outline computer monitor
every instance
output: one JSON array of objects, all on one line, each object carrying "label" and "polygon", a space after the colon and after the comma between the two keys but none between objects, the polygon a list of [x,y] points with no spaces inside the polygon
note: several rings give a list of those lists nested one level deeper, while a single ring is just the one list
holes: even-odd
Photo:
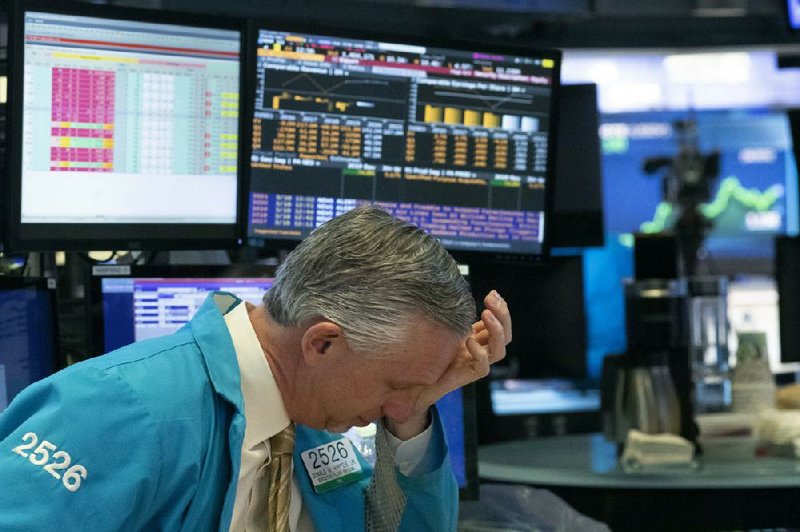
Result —
[{"label": "computer monitor", "polygon": [[243,86],[242,49],[245,21],[187,14],[173,15],[153,10],[132,10],[92,4],[19,0],[11,2],[9,57],[12,71],[9,104],[8,185],[6,189],[7,246],[14,250],[168,249],[235,248],[239,237],[239,154],[242,131],[239,95]]},{"label": "computer monitor", "polygon": [[381,38],[282,30],[267,23],[258,23],[255,37],[256,67],[247,237],[252,244],[289,248],[320,224],[363,203],[376,203],[397,217],[413,222],[440,239],[447,248],[460,256],[484,252],[523,258],[545,254],[549,227],[547,195],[551,193],[556,98],[559,82],[560,56],[558,52],[428,43],[409,38]]},{"label": "computer monitor", "polygon": [[91,352],[97,356],[140,340],[166,335],[175,331],[188,322],[211,291],[220,290],[231,292],[244,300],[258,305],[274,280],[274,268],[270,266],[250,265],[228,266],[94,266],[86,295],[89,316]]},{"label": "computer monitor", "polygon": [[551,234],[550,243],[553,248],[604,246],[603,198],[599,128],[599,114],[597,100],[597,86],[593,84],[561,85],[558,98],[558,122],[554,187],[554,199],[550,218]]},{"label": "computer monitor", "polygon": [[61,368],[58,345],[57,308],[55,279],[33,278],[6,275],[0,277],[0,413],[4,410],[14,397],[27,386],[50,375]]},{"label": "computer monitor", "polygon": [[580,256],[554,256],[544,263],[508,265],[498,268],[496,264],[482,263],[471,265],[470,278],[473,295],[479,303],[490,290],[496,289],[507,302],[514,320],[513,341],[508,345],[506,359],[493,365],[493,375],[521,379],[584,379],[588,376],[587,367],[587,328],[583,278],[583,262]]},{"label": "computer monitor", "polygon": [[[738,109],[694,112],[700,151],[705,154],[717,149],[720,154],[720,172],[711,189],[710,197],[701,210],[713,224],[704,242],[713,273],[770,273],[774,239],[776,235],[796,234],[798,230],[798,185],[789,122],[786,111]],[[636,232],[655,232],[668,227],[672,210],[663,201],[665,167],[651,174],[645,171],[645,162],[674,157],[678,151],[678,132],[674,122],[691,117],[684,112],[664,112],[606,114],[601,117],[601,134],[606,228],[614,238]]]}]

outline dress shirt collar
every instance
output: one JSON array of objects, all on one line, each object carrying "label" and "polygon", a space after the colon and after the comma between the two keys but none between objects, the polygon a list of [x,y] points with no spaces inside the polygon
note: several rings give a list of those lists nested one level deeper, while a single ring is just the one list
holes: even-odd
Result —
[{"label": "dress shirt collar", "polygon": [[238,362],[246,423],[244,442],[244,448],[251,449],[278,433],[291,422],[276,382],[254,330],[245,305],[243,301],[225,315],[225,320],[232,338]]}]

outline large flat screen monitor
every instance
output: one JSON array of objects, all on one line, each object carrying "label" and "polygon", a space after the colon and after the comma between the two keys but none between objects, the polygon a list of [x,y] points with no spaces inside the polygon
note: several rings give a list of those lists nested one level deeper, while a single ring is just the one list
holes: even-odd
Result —
[{"label": "large flat screen monitor", "polygon": [[[759,261],[769,271],[771,267],[774,239],[777,235],[796,234],[798,230],[798,181],[787,112],[781,111],[739,109],[720,111],[699,111],[694,114],[700,151],[705,154],[717,149],[720,154],[720,176],[713,181],[709,200],[700,208],[711,223],[705,245],[710,264],[718,269],[715,273],[735,273],[748,270],[747,260]],[[614,237],[635,232],[655,232],[669,227],[672,210],[663,200],[665,170],[647,173],[644,163],[661,158],[670,159],[678,153],[678,133],[674,122],[688,118],[685,112],[643,112],[602,115],[601,120],[606,228]]]},{"label": "large flat screen monitor", "polygon": [[238,209],[240,122],[239,95],[243,85],[242,50],[245,22],[183,14],[179,16],[145,10],[125,10],[96,5],[30,1],[13,2],[9,43],[12,73],[10,99],[8,222],[7,246],[16,250],[63,250],[179,248],[202,249],[235,247],[239,236]]},{"label": "large flat screen monitor", "polygon": [[90,336],[93,354],[98,355],[144,339],[161,336],[174,332],[190,320],[210,292],[217,290],[228,291],[249,302],[260,304],[264,294],[273,282],[274,268],[270,266],[248,265],[230,266],[95,266],[90,281],[87,286],[87,307],[89,311]]},{"label": "large flat screen monitor", "polygon": [[560,54],[554,51],[504,50],[474,45],[457,49],[409,40],[365,38],[342,35],[282,31],[260,23],[251,45],[257,53],[250,172],[248,237],[252,243],[288,248],[328,219],[366,202],[378,204],[397,217],[411,221],[440,239],[449,250],[463,254],[478,252],[537,257],[546,251],[548,223],[546,198],[551,187],[555,119],[553,113],[559,80]]},{"label": "large flat screen monitor", "polygon": [[14,397],[27,386],[54,373],[62,366],[59,358],[55,279],[0,276],[0,413],[4,410]]}]

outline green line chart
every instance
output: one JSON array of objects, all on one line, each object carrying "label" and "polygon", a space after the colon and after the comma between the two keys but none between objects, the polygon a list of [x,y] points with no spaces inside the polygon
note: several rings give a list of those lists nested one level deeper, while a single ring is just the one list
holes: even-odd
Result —
[{"label": "green line chart", "polygon": [[[778,184],[773,185],[763,191],[743,186],[737,177],[729,176],[722,181],[715,197],[710,203],[701,204],[699,208],[702,214],[716,225],[720,222],[725,222],[725,225],[740,223],[746,212],[766,212],[771,210],[785,192],[783,186]],[[668,202],[662,200],[657,207],[651,220],[642,223],[639,229],[643,233],[649,234],[658,233],[668,228],[673,220],[674,206]],[[633,234],[622,234],[619,239],[620,243],[626,246],[633,246]]]}]

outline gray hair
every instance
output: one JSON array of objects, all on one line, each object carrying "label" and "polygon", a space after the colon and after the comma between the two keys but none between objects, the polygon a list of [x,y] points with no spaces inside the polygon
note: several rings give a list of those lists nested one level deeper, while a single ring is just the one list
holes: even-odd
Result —
[{"label": "gray hair", "polygon": [[476,315],[476,307],[467,282],[460,273],[456,262],[435,238],[413,225],[393,217],[378,207],[365,204],[327,222],[311,233],[287,258],[277,271],[275,281],[264,297],[266,309],[277,323],[283,326],[299,326],[319,318],[329,320],[341,326],[352,350],[367,354],[404,342],[412,332],[409,328],[410,319],[420,317],[430,320],[459,336],[468,335]]}]

